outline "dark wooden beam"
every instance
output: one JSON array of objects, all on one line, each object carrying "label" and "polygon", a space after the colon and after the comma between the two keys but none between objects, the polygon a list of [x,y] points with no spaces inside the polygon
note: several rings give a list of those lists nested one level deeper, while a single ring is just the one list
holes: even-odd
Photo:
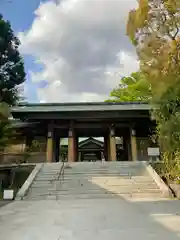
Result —
[{"label": "dark wooden beam", "polygon": [[[110,124],[102,122],[103,123],[75,123],[74,126],[75,129],[95,129],[108,128]],[[56,124],[55,123],[54,128],[59,129],[67,129],[69,128],[69,124]],[[114,123],[115,128],[128,127],[131,125],[127,123]]]}]

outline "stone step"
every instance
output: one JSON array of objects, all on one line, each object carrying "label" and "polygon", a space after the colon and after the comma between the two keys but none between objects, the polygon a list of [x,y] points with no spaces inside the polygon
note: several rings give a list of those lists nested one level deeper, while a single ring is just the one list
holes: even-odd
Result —
[{"label": "stone step", "polygon": [[31,193],[27,196],[32,198],[36,197],[47,196],[67,196],[86,195],[96,196],[97,195],[104,195],[104,196],[109,194],[112,195],[121,195],[128,194],[135,195],[133,194],[142,195],[150,195],[148,194],[155,195],[159,195],[161,194],[160,191],[154,191],[138,192],[139,191],[127,192],[129,191],[119,192],[102,191],[92,192],[94,191],[91,191],[87,192],[68,192],[70,193],[64,192],[59,192],[53,193],[55,192],[49,192],[36,194]]},{"label": "stone step", "polygon": [[88,176],[89,178],[89,176],[94,177],[116,177],[131,178],[135,178],[133,179],[138,178],[147,178],[150,176],[146,174],[137,174],[125,173],[127,174],[121,173],[80,173],[76,174],[72,173],[68,174],[66,173],[62,174],[52,173],[50,174],[37,174],[39,175],[35,178],[49,178],[53,176],[57,178],[58,177],[66,177],[70,178],[72,177],[76,178],[77,177],[84,177]]},{"label": "stone step", "polygon": [[98,171],[96,172],[90,171],[92,172],[65,172],[60,174],[59,172],[55,172],[41,173],[40,171],[39,176],[48,176],[53,175],[62,176],[60,175],[69,176],[74,176],[83,175],[87,175],[98,176],[96,175],[105,176],[130,176],[134,177],[139,176],[147,176],[147,173],[146,172],[142,173],[125,172],[113,171],[102,172]]},{"label": "stone step", "polygon": [[54,185],[59,186],[67,187],[67,188],[71,186],[72,187],[76,187],[81,186],[86,187],[93,186],[102,187],[106,186],[107,187],[112,186],[116,187],[117,186],[131,187],[136,186],[143,188],[145,188],[149,186],[156,186],[158,185],[154,182],[146,181],[148,182],[144,182],[126,181],[128,182],[122,181],[116,181],[118,182],[112,181],[113,182],[99,181],[94,182],[88,181],[81,180],[77,181],[48,181],[50,182],[38,181],[34,182],[31,186],[32,188],[35,187],[42,187]]},{"label": "stone step", "polygon": [[99,199],[116,198],[136,198],[140,199],[141,198],[151,198],[155,199],[156,198],[158,199],[164,196],[160,193],[135,193],[131,194],[131,193],[116,194],[110,193],[106,193],[108,194],[85,194],[61,195],[49,195],[31,196],[25,197],[25,200],[68,200],[85,199]]},{"label": "stone step", "polygon": [[143,186],[144,185],[156,184],[154,180],[151,180],[153,179],[143,181],[141,180],[123,179],[124,178],[120,179],[116,178],[117,179],[112,179],[96,178],[98,179],[90,178],[81,178],[75,179],[71,178],[73,179],[58,179],[60,180],[55,179],[37,180],[34,181],[32,185],[42,185],[57,184],[72,185],[86,184],[89,185],[105,185],[103,184],[110,185],[133,185],[138,184]]},{"label": "stone step", "polygon": [[88,191],[82,190],[81,191],[76,189],[72,190],[59,190],[51,189],[53,190],[49,190],[44,193],[44,191],[38,192],[33,192],[35,191],[29,192],[28,196],[33,196],[50,195],[68,195],[85,194],[105,194],[110,193],[117,194],[140,193],[144,194],[147,193],[155,193],[160,194],[160,190],[158,189],[149,189],[140,190],[136,189],[130,190],[126,189],[122,190],[123,189],[118,189],[102,190],[88,189]]},{"label": "stone step", "polygon": [[40,172],[39,175],[55,175],[53,174],[59,175],[63,175],[61,174],[68,175],[96,175],[100,174],[101,175],[122,175],[123,177],[123,175],[127,176],[125,175],[136,176],[146,176],[147,173],[144,171],[141,172],[137,171],[139,172],[135,171],[137,172],[129,171],[119,171],[116,170],[112,171],[75,171],[77,172],[73,171],[65,171],[60,174],[60,172],[56,171],[52,172],[54,171],[44,172],[46,173]]},{"label": "stone step", "polygon": [[54,177],[50,178],[38,178],[33,181],[39,183],[45,182],[43,183],[54,182],[61,182],[68,183],[72,181],[76,182],[80,182],[81,181],[93,183],[110,182],[110,183],[115,182],[120,183],[122,184],[127,182],[131,183],[146,183],[146,184],[154,182],[153,179],[134,179],[130,178],[114,177],[93,177],[89,176],[85,177],[81,176],[83,177],[78,177],[74,178],[74,177],[69,178],[65,177],[57,178]]},{"label": "stone step", "polygon": [[116,165],[111,163],[105,164],[99,163],[101,164],[93,164],[91,163],[87,165],[83,163],[78,164],[78,163],[74,164],[66,164],[63,166],[62,164],[49,166],[44,165],[42,170],[50,170],[59,169],[63,168],[67,170],[74,169],[88,169],[86,170],[95,169],[128,169],[126,168],[133,169],[143,169],[144,167],[144,165],[143,164],[137,165],[120,164],[116,164]]},{"label": "stone step", "polygon": [[[91,171],[82,170],[74,171],[75,170],[68,171],[62,171],[61,174],[63,173],[69,175],[86,174],[115,174],[130,175],[139,176],[137,175],[142,176],[146,176],[147,172],[145,170],[139,171],[121,170],[113,169],[115,170],[108,170],[110,171],[105,170]],[[51,171],[41,172],[40,170],[39,174],[41,175],[58,174],[60,175],[60,171]]]},{"label": "stone step", "polygon": [[143,184],[134,183],[116,184],[105,184],[107,183],[96,184],[80,182],[76,184],[74,183],[68,183],[70,184],[64,183],[62,182],[61,184],[60,182],[56,183],[54,181],[54,183],[43,185],[45,184],[37,184],[39,185],[34,184],[30,187],[33,189],[40,188],[47,188],[51,186],[55,186],[59,188],[68,188],[66,189],[75,188],[97,188],[120,187],[131,188],[136,187],[144,189],[145,188],[150,188],[154,187],[158,188],[158,187],[155,183]]},{"label": "stone step", "polygon": [[60,176],[60,170],[62,166],[62,163],[44,164],[42,168],[36,177],[29,190],[25,199],[35,200],[38,199],[69,199],[104,198],[119,197],[137,197],[142,198],[146,197],[161,196],[161,192],[157,185],[151,177],[142,163],[128,162],[109,162],[104,163],[98,162],[96,163],[71,163],[65,164],[63,175]]},{"label": "stone step", "polygon": [[[112,174],[106,174],[108,175],[104,174],[103,175],[99,174],[82,174],[74,175],[76,174],[67,175],[67,174],[59,176],[59,175],[54,174],[52,175],[41,175],[35,178],[38,179],[43,179],[41,180],[49,179],[54,178],[52,179],[57,179],[61,178],[70,179],[75,178],[73,179],[84,178],[97,178],[95,177],[100,178],[123,178],[130,179],[134,179],[138,178],[136,176],[128,175]],[[144,179],[142,177],[142,181],[143,180],[147,179],[151,179],[147,177],[145,178],[144,176]],[[141,179],[140,177],[139,179]]]},{"label": "stone step", "polygon": [[76,185],[75,183],[71,183],[57,182],[59,183],[54,182],[45,184],[42,182],[42,184],[35,184],[35,183],[30,187],[33,188],[48,188],[50,186],[54,186],[66,188],[68,189],[69,188],[84,187],[82,188],[97,187],[103,187],[101,188],[108,187],[122,187],[131,188],[135,187],[142,188],[155,187],[159,188],[158,187],[155,183],[145,183],[147,184],[141,183],[120,183],[114,184],[108,183],[110,184],[103,183],[97,184],[80,181]]},{"label": "stone step", "polygon": [[[63,168],[68,171],[69,170],[73,169],[74,170],[93,170],[91,169],[95,170],[102,169],[108,170],[107,169],[109,170],[118,169],[122,170],[121,169],[127,170],[125,169],[130,169],[135,170],[133,169],[139,170],[144,168],[145,167],[141,164],[142,165],[136,165],[132,166],[127,164],[127,165],[118,164],[116,165],[111,164],[107,163],[109,164],[105,164],[93,165],[94,164],[85,165],[81,163],[82,164],[68,165],[63,166],[59,166],[56,168],[51,168],[54,169],[58,169]],[[43,169],[47,169],[49,168],[45,168]]]},{"label": "stone step", "polygon": [[63,171],[67,173],[72,173],[70,172],[77,173],[87,173],[85,172],[89,173],[94,172],[92,173],[99,172],[119,172],[126,173],[130,172],[135,173],[146,171],[143,169],[136,168],[138,169],[132,168],[133,169],[129,168],[126,168],[128,169],[124,168],[104,169],[99,168],[97,169],[77,169],[71,168],[73,169],[61,169],[63,170],[57,169],[52,170],[50,169],[44,170],[44,169],[40,171],[40,173],[47,174],[53,172],[51,173]]},{"label": "stone step", "polygon": [[57,185],[53,185],[53,184],[46,187],[33,187],[28,191],[36,192],[40,192],[52,190],[66,191],[77,190],[77,191],[81,190],[85,191],[94,190],[102,190],[106,189],[111,190],[122,190],[132,191],[133,189],[137,190],[149,190],[154,189],[159,190],[159,188],[155,185],[143,186],[143,187],[138,185],[124,186],[125,185],[113,186],[109,186],[103,185],[105,186],[91,185],[82,185],[74,186],[76,187],[69,185],[70,186]]},{"label": "stone step", "polygon": [[62,177],[58,178],[55,176],[51,176],[53,177],[45,178],[37,178],[33,181],[38,182],[43,182],[41,181],[47,182],[52,181],[56,182],[61,181],[68,182],[72,181],[72,180],[77,182],[81,180],[86,182],[89,181],[108,181],[113,182],[111,181],[124,182],[151,182],[154,180],[151,178],[146,178],[142,179],[140,178],[122,177],[117,176],[113,177],[99,176],[95,177],[89,176],[69,177]]},{"label": "stone step", "polygon": [[97,192],[98,191],[104,191],[117,192],[121,193],[119,192],[144,192],[157,191],[155,192],[161,191],[157,188],[145,188],[147,189],[136,188],[136,187],[132,189],[128,188],[98,188],[100,189],[92,188],[85,189],[83,188],[72,188],[68,189],[64,188],[54,188],[53,186],[47,189],[30,189],[28,193],[29,195],[30,193],[37,194],[49,192],[65,192],[69,193],[72,192],[76,192],[80,193],[81,192],[85,192],[87,193],[91,191]]},{"label": "stone step", "polygon": [[[123,165],[134,166],[142,166],[142,162],[138,161],[135,162],[131,161],[111,161],[103,162],[103,163],[99,161],[100,162],[96,161],[98,162],[64,162],[64,165],[80,167],[91,166],[89,167],[96,166],[100,166],[104,165],[109,166],[117,166],[121,165],[125,166]],[[63,164],[62,162],[58,162],[56,163],[44,163],[44,167],[53,167],[58,166]]]}]

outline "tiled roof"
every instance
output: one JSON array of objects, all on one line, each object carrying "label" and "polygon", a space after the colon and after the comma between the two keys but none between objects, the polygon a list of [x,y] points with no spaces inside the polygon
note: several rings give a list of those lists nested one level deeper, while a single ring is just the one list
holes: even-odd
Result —
[{"label": "tiled roof", "polygon": [[97,103],[90,102],[86,103],[63,103],[33,104],[22,104],[12,108],[12,113],[15,112],[70,112],[75,111],[79,112],[83,111],[104,111],[133,110],[149,110],[152,108],[149,104],[145,103],[137,102],[121,102],[115,103],[99,102]]}]

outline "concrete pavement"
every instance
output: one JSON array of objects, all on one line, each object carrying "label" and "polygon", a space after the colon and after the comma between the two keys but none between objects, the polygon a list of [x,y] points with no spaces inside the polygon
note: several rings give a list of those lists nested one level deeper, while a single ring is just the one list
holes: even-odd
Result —
[{"label": "concrete pavement", "polygon": [[9,204],[13,202],[10,200],[0,200],[0,207],[7,206],[5,205]]},{"label": "concrete pavement", "polygon": [[82,240],[86,239],[101,240],[121,240],[119,239],[128,240],[134,239],[143,240],[176,240],[180,239],[180,201],[176,200],[165,200],[161,199],[157,200],[142,200],[124,199],[120,197],[114,197],[114,199],[100,199],[78,200],[56,201],[16,201],[4,207],[0,208],[0,239],[13,240],[71,240]]}]

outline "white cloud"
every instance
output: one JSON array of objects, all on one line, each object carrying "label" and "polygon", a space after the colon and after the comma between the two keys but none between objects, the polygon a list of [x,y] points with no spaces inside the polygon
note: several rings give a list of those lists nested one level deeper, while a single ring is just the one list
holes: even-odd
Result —
[{"label": "white cloud", "polygon": [[17,86],[17,87],[19,94],[20,98],[23,98],[24,99],[28,91],[27,87],[25,83],[23,83]]},{"label": "white cloud", "polygon": [[134,55],[133,57],[132,55],[122,51],[122,53],[121,51],[119,55],[120,63],[120,70],[122,75],[129,75],[133,72],[137,71],[139,67],[139,62]]},{"label": "white cloud", "polygon": [[22,43],[21,50],[24,54],[30,54],[34,56],[38,62],[44,66],[42,72],[31,72],[32,81],[38,81],[45,80],[50,84],[42,89],[38,89],[38,96],[40,101],[50,102],[69,101],[98,101],[106,99],[110,91],[119,81],[118,73],[126,75],[138,67],[134,58],[134,50],[129,40],[125,34],[126,22],[128,13],[136,4],[136,0],[64,0],[57,4],[51,1],[41,4],[35,13],[36,15],[33,23],[31,27],[27,32],[19,34]]}]

